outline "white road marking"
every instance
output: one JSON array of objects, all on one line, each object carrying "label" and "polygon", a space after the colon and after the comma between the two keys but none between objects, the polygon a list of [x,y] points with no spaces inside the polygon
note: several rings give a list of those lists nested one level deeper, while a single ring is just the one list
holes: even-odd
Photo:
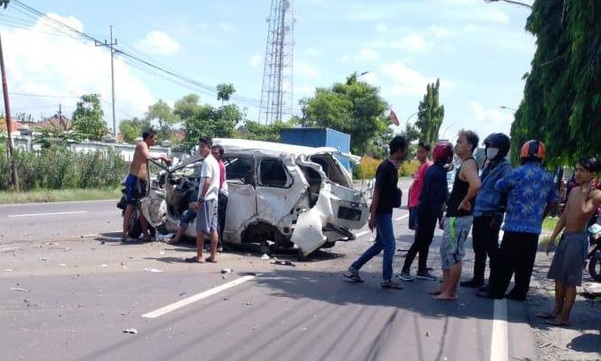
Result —
[{"label": "white road marking", "polygon": [[142,315],[142,317],[149,318],[157,318],[168,313],[176,310],[201,300],[207,298],[220,292],[241,284],[245,282],[255,278],[255,275],[246,275],[244,276],[232,281],[213,288],[202,292],[182,300],[176,302],[148,313]]},{"label": "white road marking", "polygon": [[363,231],[358,233],[354,236],[357,238],[370,233],[370,231]]},{"label": "white road marking", "polygon": [[25,217],[46,216],[59,215],[63,215],[80,214],[87,213],[87,211],[70,211],[68,212],[63,212],[43,213],[39,213],[21,214],[9,215],[6,217],[10,218]]},{"label": "white road marking", "polygon": [[508,361],[508,335],[507,312],[507,303],[505,299],[494,300],[494,315],[492,331],[490,361]]}]

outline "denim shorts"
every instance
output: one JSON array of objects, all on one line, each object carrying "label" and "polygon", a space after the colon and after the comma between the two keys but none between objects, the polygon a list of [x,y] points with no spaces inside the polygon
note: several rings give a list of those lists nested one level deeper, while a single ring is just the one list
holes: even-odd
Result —
[{"label": "denim shorts", "polygon": [[465,242],[470,232],[473,221],[473,216],[464,216],[462,217],[447,217],[444,221],[444,231],[440,249],[442,268],[443,272],[451,268],[450,267],[459,262],[465,257]]}]

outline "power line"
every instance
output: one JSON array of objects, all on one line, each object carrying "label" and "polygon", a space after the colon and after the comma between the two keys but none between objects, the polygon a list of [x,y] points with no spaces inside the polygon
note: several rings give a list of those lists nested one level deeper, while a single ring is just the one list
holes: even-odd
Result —
[{"label": "power line", "polygon": [[[124,57],[137,62],[147,67],[174,78],[179,82],[183,82],[193,86],[195,90],[200,89],[213,95],[217,95],[217,91],[215,87],[203,83],[186,76],[152,63],[137,56],[124,51],[115,49],[115,54],[119,54]],[[50,22],[50,25],[55,25],[56,29],[67,35],[75,35],[83,39],[91,41],[95,43],[101,43],[104,42],[92,36],[71,27],[53,18],[48,16],[18,0],[13,0],[14,4],[18,7],[27,12]],[[231,99],[249,106],[260,108],[260,100],[233,94]]]}]

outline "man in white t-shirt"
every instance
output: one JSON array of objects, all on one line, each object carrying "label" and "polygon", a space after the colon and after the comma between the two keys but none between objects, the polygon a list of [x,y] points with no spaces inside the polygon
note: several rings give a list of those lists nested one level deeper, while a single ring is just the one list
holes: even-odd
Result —
[{"label": "man in white t-shirt", "polygon": [[[216,263],[216,254],[218,239],[218,196],[220,181],[220,171],[218,163],[211,153],[212,141],[211,137],[199,137],[199,152],[203,158],[200,170],[199,197],[197,202],[193,206],[197,212],[196,227],[197,232],[196,239],[197,253],[196,257],[187,258],[185,262],[195,262],[200,263],[209,262]],[[210,234],[210,256],[203,260],[203,254],[204,238],[205,234]]]}]

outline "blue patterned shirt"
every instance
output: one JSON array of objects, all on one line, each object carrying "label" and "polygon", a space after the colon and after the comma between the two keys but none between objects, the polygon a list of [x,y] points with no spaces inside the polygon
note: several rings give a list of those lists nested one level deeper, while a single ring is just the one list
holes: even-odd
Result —
[{"label": "blue patterned shirt", "polygon": [[558,192],[551,175],[544,170],[539,162],[529,162],[519,167],[514,169],[506,176],[498,181],[495,186],[495,189],[508,194],[506,214],[503,230],[509,232],[515,232],[535,234],[540,234],[545,210],[547,206],[558,202]]}]

